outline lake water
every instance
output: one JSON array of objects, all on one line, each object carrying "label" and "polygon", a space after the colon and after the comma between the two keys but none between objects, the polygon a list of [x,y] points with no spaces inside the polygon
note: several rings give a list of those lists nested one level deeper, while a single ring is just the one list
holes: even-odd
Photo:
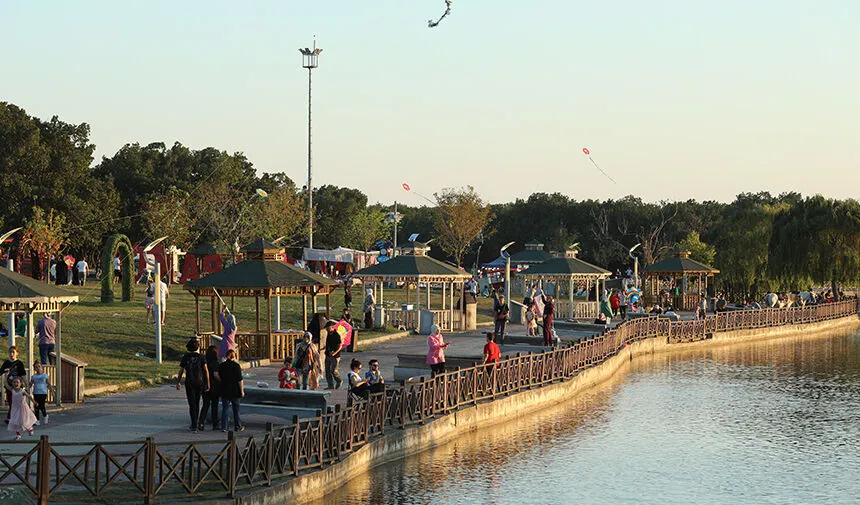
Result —
[{"label": "lake water", "polygon": [[371,471],[351,481],[314,505],[381,504],[513,504],[860,504],[860,332],[851,331],[803,339],[787,339],[637,359],[608,382],[559,406],[469,434],[447,445]]}]

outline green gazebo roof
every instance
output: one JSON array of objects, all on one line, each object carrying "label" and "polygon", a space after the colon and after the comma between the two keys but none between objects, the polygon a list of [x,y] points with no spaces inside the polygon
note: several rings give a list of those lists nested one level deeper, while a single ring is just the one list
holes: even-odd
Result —
[{"label": "green gazebo roof", "polygon": [[539,264],[532,266],[517,275],[524,276],[547,277],[575,277],[579,276],[590,277],[604,277],[610,275],[611,272],[576,258],[570,257],[563,258],[553,258]]},{"label": "green gazebo roof", "polygon": [[281,288],[287,288],[277,294],[296,294],[309,293],[312,288],[330,288],[338,285],[335,281],[281,261],[261,260],[246,260],[219,271],[185,284],[185,290],[200,292],[212,289],[223,290],[228,294],[244,290],[255,290]]},{"label": "green gazebo roof", "polygon": [[399,279],[445,281],[470,278],[470,274],[450,265],[424,255],[401,255],[384,262],[376,264],[355,272],[353,276],[362,279]]},{"label": "green gazebo roof", "polygon": [[537,264],[542,263],[551,259],[551,255],[545,251],[541,250],[530,250],[526,249],[513,254],[510,258],[511,264]]},{"label": "green gazebo roof", "polygon": [[27,310],[25,306],[32,304],[38,305],[37,310],[56,310],[49,305],[56,303],[64,303],[79,302],[79,297],[73,293],[57,287],[11,271],[2,267],[0,271],[0,306],[5,311]]}]

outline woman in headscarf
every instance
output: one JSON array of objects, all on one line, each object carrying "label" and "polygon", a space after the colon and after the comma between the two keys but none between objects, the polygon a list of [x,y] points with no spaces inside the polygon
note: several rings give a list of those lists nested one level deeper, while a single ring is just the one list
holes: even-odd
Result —
[{"label": "woman in headscarf", "polygon": [[223,362],[226,357],[227,351],[234,350],[235,354],[235,358],[238,362],[238,349],[236,341],[237,326],[235,316],[224,307],[219,316],[220,321],[223,327],[222,339],[219,348],[218,353],[219,359]]},{"label": "woman in headscarf", "polygon": [[434,324],[431,328],[431,332],[428,338],[428,351],[426,361],[427,364],[431,365],[431,371],[434,373],[445,373],[445,356],[444,351],[451,343],[445,343],[439,326]]},{"label": "woman in headscarf", "polygon": [[363,308],[364,320],[364,324],[366,329],[372,329],[374,326],[374,319],[375,299],[373,293],[373,289],[369,288],[366,291],[366,296],[364,300]]}]

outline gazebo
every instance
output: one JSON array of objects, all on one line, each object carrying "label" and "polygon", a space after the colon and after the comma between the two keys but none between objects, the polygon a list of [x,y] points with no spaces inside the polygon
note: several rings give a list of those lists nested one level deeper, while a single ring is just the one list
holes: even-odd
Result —
[{"label": "gazebo", "polygon": [[[557,256],[542,263],[532,266],[518,275],[526,282],[554,282],[556,286],[556,298],[555,313],[557,317],[573,319],[593,319],[597,317],[599,310],[599,302],[586,301],[574,302],[575,284],[580,283],[585,283],[586,292],[590,292],[591,286],[597,286],[602,282],[602,289],[605,289],[605,281],[612,273],[577,258],[577,250],[568,248]],[[567,285],[569,300],[565,301],[558,299],[559,287]]]},{"label": "gazebo", "polygon": [[[366,284],[373,281],[375,292],[378,288],[377,305],[381,307],[383,303],[383,282],[404,282],[406,286],[406,300],[402,310],[385,312],[374,322],[378,327],[387,324],[427,331],[429,327],[426,321],[422,325],[422,312],[432,314],[434,324],[447,331],[462,328],[463,322],[460,311],[455,309],[455,293],[460,296],[464,282],[471,278],[471,274],[425,255],[429,248],[426,244],[415,242],[412,246],[400,249],[401,255],[358,271],[352,276],[361,280]],[[440,288],[442,296],[441,308],[431,309],[431,291],[434,284]],[[416,303],[414,307],[409,304],[410,283],[416,285]],[[422,310],[421,284],[424,284],[425,303]]]},{"label": "gazebo", "polygon": [[[307,298],[325,294],[327,315],[330,307],[330,294],[337,286],[336,282],[324,277],[304,270],[282,261],[283,249],[266,240],[260,239],[242,248],[245,260],[202,278],[186,283],[185,288],[195,297],[196,325],[197,335],[201,335],[200,297],[210,297],[211,334],[219,333],[220,325],[218,318],[219,307],[226,297],[254,297],[256,305],[256,321],[252,331],[241,331],[241,320],[237,334],[237,342],[242,358],[281,360],[286,356],[293,354],[294,341],[300,334],[285,332],[273,327],[272,301],[287,296],[301,296],[303,300],[302,311],[302,328],[307,329]],[[264,327],[261,322],[260,299],[265,301],[266,322]]]},{"label": "gazebo", "polygon": [[674,308],[682,310],[695,310],[701,295],[707,293],[708,282],[719,270],[689,258],[689,251],[675,250],[670,257],[646,267],[643,271],[646,304],[652,305],[658,303],[671,303]]},{"label": "gazebo", "polygon": [[544,250],[544,244],[539,242],[536,240],[532,240],[524,245],[524,250],[515,253],[510,256],[511,265],[517,267],[528,267],[542,263],[551,259],[553,257]]},{"label": "gazebo", "polygon": [[[56,313],[55,352],[56,357],[62,357],[59,361],[62,366],[50,365],[45,366],[45,371],[56,386],[54,400],[59,407],[64,398],[63,391],[65,384],[67,392],[66,398],[75,402],[84,391],[76,391],[76,378],[70,373],[67,379],[63,377],[63,372],[70,372],[86,365],[67,358],[61,354],[62,334],[62,312],[72,303],[79,302],[79,297],[65,290],[3,268],[0,272],[0,312],[7,313],[23,312],[27,314],[27,328],[25,338],[27,346],[26,352],[28,373],[32,376],[34,367],[33,342],[35,334],[33,316],[37,314]],[[14,327],[10,328],[10,343],[14,341]],[[72,370],[66,367],[71,364]],[[73,393],[70,397],[67,393]],[[82,381],[83,377],[77,378]]]}]

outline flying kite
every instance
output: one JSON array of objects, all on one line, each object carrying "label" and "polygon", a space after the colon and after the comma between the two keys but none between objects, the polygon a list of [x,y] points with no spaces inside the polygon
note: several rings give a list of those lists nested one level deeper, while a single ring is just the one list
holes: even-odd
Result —
[{"label": "flying kite", "polygon": [[268,197],[268,193],[264,190],[260,188],[258,188],[255,190],[258,195],[264,198]]},{"label": "flying kite", "polygon": [[590,150],[585,146],[582,150],[583,153],[599,171],[611,181],[615,184],[617,184],[617,182],[602,169],[598,166],[591,156]]},{"label": "flying kite", "polygon": [[446,9],[442,15],[438,20],[434,21],[432,19],[428,20],[428,27],[431,28],[438,26],[441,21],[451,13],[451,9],[453,0],[445,0]]}]

